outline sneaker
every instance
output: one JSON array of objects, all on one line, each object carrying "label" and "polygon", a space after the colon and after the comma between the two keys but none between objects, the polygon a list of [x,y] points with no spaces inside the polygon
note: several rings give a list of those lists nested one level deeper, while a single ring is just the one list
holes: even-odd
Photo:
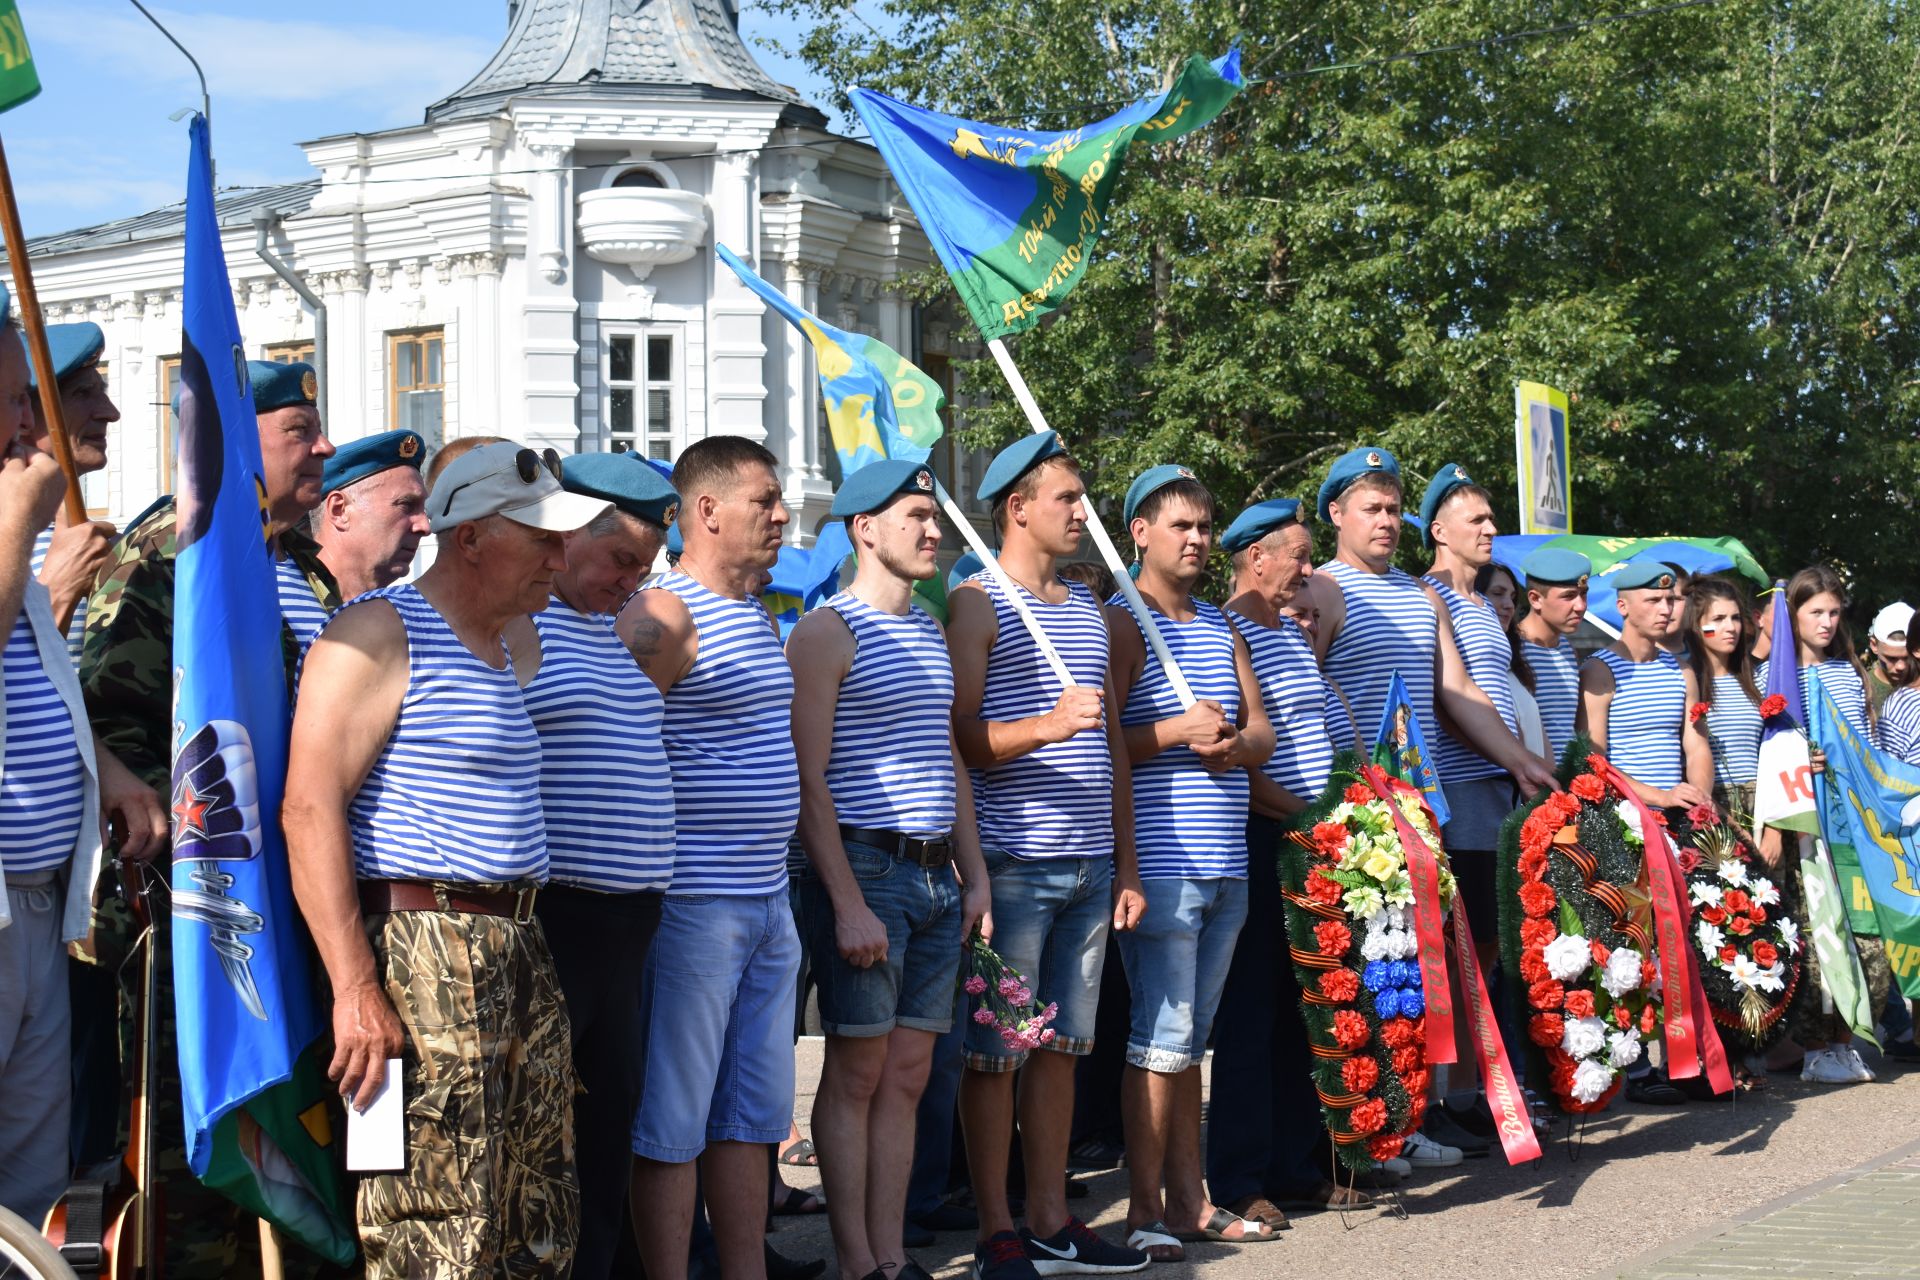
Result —
[{"label": "sneaker", "polygon": [[987,1239],[977,1241],[975,1256],[971,1271],[972,1280],[1037,1280],[1038,1273],[1028,1257],[1020,1237],[1011,1231],[1001,1231]]},{"label": "sneaker", "polygon": [[1020,1234],[1025,1256],[1034,1271],[1043,1276],[1070,1274],[1115,1274],[1139,1271],[1150,1265],[1151,1259],[1143,1250],[1109,1243],[1076,1218],[1069,1217],[1065,1225],[1051,1236],[1042,1238],[1023,1227]]},{"label": "sneaker", "polygon": [[1835,1055],[1832,1048],[1806,1052],[1800,1078],[1804,1082],[1827,1084],[1842,1084],[1859,1082],[1850,1065]]},{"label": "sneaker", "polygon": [[1439,1168],[1457,1166],[1463,1158],[1460,1148],[1439,1144],[1417,1130],[1405,1139],[1402,1156],[1413,1168]]},{"label": "sneaker", "polygon": [[1413,1174],[1413,1166],[1409,1161],[1401,1157],[1395,1156],[1379,1164],[1397,1180],[1404,1181]]},{"label": "sneaker", "polygon": [[1887,1042],[1882,1051],[1883,1057],[1890,1061],[1905,1064],[1913,1064],[1920,1063],[1920,1047],[1912,1036],[1904,1039],[1895,1039]]},{"label": "sneaker", "polygon": [[1836,1048],[1835,1053],[1852,1073],[1855,1080],[1861,1082],[1869,1082],[1875,1080],[1875,1074],[1864,1062],[1857,1050],[1850,1045]]},{"label": "sneaker", "polygon": [[1487,1138],[1478,1136],[1468,1131],[1453,1118],[1445,1106],[1429,1107],[1422,1130],[1429,1140],[1459,1149],[1465,1158],[1487,1157],[1492,1145]]}]

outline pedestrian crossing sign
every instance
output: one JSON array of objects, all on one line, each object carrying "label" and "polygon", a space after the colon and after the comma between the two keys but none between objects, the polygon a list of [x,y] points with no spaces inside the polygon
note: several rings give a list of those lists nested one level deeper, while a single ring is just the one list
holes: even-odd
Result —
[{"label": "pedestrian crossing sign", "polygon": [[1564,392],[1539,383],[1521,381],[1516,384],[1516,442],[1521,534],[1572,534],[1570,445],[1568,426],[1568,397]]}]

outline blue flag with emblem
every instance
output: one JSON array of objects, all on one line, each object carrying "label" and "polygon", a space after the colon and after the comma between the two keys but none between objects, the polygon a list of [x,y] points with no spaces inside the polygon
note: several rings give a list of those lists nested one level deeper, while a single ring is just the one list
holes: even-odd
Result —
[{"label": "blue flag with emblem", "polygon": [[1392,675],[1373,753],[1374,762],[1421,789],[1438,822],[1443,825],[1450,821],[1450,811],[1428,753],[1423,730],[1402,677],[1396,670]]},{"label": "blue flag with emblem", "polygon": [[279,609],[260,606],[277,597],[265,534],[263,469],[245,358],[215,212],[208,123],[198,115],[191,123],[176,468],[177,554],[173,642],[175,704],[172,779],[172,933],[179,1067],[189,1164],[203,1181],[336,1263],[349,1264],[357,1252],[328,1112],[330,1089],[310,1051],[325,1027],[314,995],[278,817],[287,765],[290,712]]}]

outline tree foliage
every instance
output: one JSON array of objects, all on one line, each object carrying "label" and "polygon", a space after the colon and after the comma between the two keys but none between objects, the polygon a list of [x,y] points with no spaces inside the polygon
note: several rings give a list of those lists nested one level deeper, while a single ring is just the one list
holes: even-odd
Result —
[{"label": "tree foliage", "polygon": [[[1050,417],[1113,498],[1144,465],[1177,459],[1199,470],[1229,511],[1247,499],[1314,492],[1330,457],[1359,443],[1382,442],[1401,457],[1413,495],[1441,463],[1459,460],[1498,493],[1514,493],[1513,381],[1530,377],[1572,393],[1575,528],[1588,533],[1738,535],[1779,575],[1818,558],[1835,562],[1875,604],[1909,588],[1907,545],[1920,459],[1920,13],[1903,0],[1726,0],[1496,44],[1486,37],[1606,17],[1632,0],[1462,0],[1385,6],[1346,0],[884,0],[884,22],[838,0],[773,0],[812,28],[798,52],[836,86],[860,84],[957,115],[1036,128],[1071,128],[1160,87],[1183,56],[1239,44],[1255,84],[1209,130],[1130,155],[1100,254],[1060,316],[1009,344]],[[962,387],[988,398],[969,423],[970,442],[996,445],[1027,429],[989,360],[962,367]],[[1464,49],[1345,70],[1314,69],[1464,42]]]}]

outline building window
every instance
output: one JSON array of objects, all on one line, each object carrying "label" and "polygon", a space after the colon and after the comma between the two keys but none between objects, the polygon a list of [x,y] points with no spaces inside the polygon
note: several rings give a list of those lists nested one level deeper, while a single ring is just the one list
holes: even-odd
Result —
[{"label": "building window", "polygon": [[181,376],[180,369],[181,362],[179,356],[168,356],[161,359],[159,363],[160,429],[158,443],[157,469],[160,480],[160,492],[171,493],[174,486],[175,443],[178,425],[178,416],[174,406]]},{"label": "building window", "polygon": [[676,337],[670,331],[646,330],[610,333],[605,340],[606,367],[604,371],[606,440],[605,449],[610,452],[640,451],[650,459],[666,462],[673,458],[678,411]]},{"label": "building window", "polygon": [[310,340],[266,345],[263,359],[269,362],[284,364],[298,362],[313,363],[315,347],[314,342]]},{"label": "building window", "polygon": [[641,188],[664,189],[669,185],[661,174],[651,168],[630,168],[619,174],[611,185],[616,188]]},{"label": "building window", "polygon": [[437,448],[442,439],[444,386],[444,333],[440,330],[389,334],[389,429],[411,429],[423,437],[429,449]]}]

